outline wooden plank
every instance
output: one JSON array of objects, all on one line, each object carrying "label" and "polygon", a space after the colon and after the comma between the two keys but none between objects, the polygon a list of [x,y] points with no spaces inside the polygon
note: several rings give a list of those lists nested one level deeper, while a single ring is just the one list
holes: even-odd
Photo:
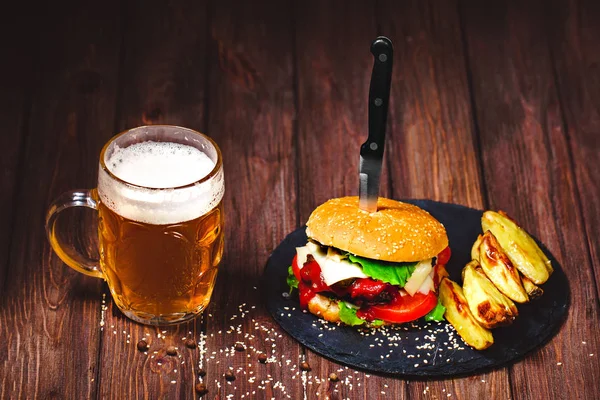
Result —
[{"label": "wooden plank", "polygon": [[555,67],[555,74],[565,125],[565,130],[571,153],[571,162],[574,168],[583,220],[587,235],[592,264],[594,268],[597,291],[600,297],[600,243],[597,239],[600,235],[600,169],[597,164],[600,157],[599,133],[600,129],[600,72],[597,68],[600,64],[600,44],[597,39],[600,35],[600,27],[598,23],[600,16],[600,4],[596,1],[570,1],[553,4],[546,26],[549,37],[550,49]]},{"label": "wooden plank", "polygon": [[477,156],[476,138],[474,134],[465,64],[457,6],[456,2],[430,3],[417,1],[405,2],[383,1],[378,11],[382,33],[390,35],[394,42],[396,55],[395,59],[391,113],[389,157],[391,164],[394,195],[398,197],[426,198],[468,205],[477,208],[482,208],[481,178]]},{"label": "wooden plank", "polygon": [[[390,1],[382,2],[378,14],[383,33],[389,34],[394,42],[396,54],[392,96],[393,105],[391,115],[389,156],[394,198],[427,198],[466,205],[480,209],[484,208],[478,152],[471,111],[471,105],[457,3],[453,2],[439,2],[434,4],[417,1],[402,3]],[[462,398],[510,398],[510,387],[507,369],[502,369],[465,378],[460,378],[441,381],[416,381],[407,386],[410,398],[419,398],[425,395],[440,398],[450,395]]]},{"label": "wooden plank", "polygon": [[[293,379],[292,366],[298,364],[301,347],[281,330],[267,313],[260,290],[262,271],[270,253],[288,233],[296,228],[296,201],[295,156],[293,141],[293,124],[295,113],[292,53],[293,49],[291,18],[287,2],[276,1],[256,2],[217,1],[212,4],[210,27],[208,132],[217,140],[223,152],[226,181],[225,209],[226,217],[226,247],[214,295],[207,318],[207,384],[212,394],[224,398],[303,398],[300,379]],[[269,355],[269,363],[262,365],[257,359],[259,351]],[[228,383],[223,377],[230,367],[237,380]],[[234,351],[235,342],[242,342],[246,350]]]},{"label": "wooden plank", "polygon": [[600,363],[597,355],[600,343],[597,333],[599,310],[584,230],[575,187],[575,177],[569,161],[568,144],[558,103],[542,10],[546,2],[512,2],[508,5],[485,6],[475,2],[467,2],[463,9],[477,119],[482,147],[485,177],[491,208],[505,210],[545,244],[560,262],[567,276],[571,290],[571,302],[568,316],[559,333],[547,344],[522,361],[511,366],[512,396],[518,398],[565,398],[592,398],[600,392]]},{"label": "wooden plank", "polygon": [[[117,131],[145,124],[169,124],[186,126],[204,132],[206,125],[204,111],[206,106],[207,12],[207,2],[189,1],[179,3],[156,1],[134,1],[125,8],[126,24],[122,53],[123,57],[120,73],[121,88],[118,103]],[[107,296],[107,310],[105,314],[105,327],[102,338],[101,360],[99,378],[99,397],[104,398],[124,399],[133,398],[192,398],[196,395],[194,387],[198,380],[198,370],[201,363],[201,352],[199,348],[191,349],[184,345],[185,339],[192,339],[199,344],[203,333],[203,326],[200,318],[177,326],[156,328],[135,323],[126,318]],[[150,345],[147,355],[137,350],[137,342],[143,339]],[[177,356],[166,355],[166,349],[170,346],[177,347]]]},{"label": "wooden plank", "polygon": [[0,124],[4,132],[0,137],[0,149],[4,150],[0,160],[0,224],[3,228],[0,232],[0,298],[4,290],[4,280],[8,269],[9,253],[14,223],[14,217],[15,199],[18,188],[24,182],[19,178],[21,162],[24,162],[23,148],[27,127],[27,119],[31,106],[31,93],[35,79],[34,70],[34,57],[36,48],[33,31],[25,31],[22,36],[16,36],[12,34],[18,27],[26,21],[26,13],[22,6],[12,11],[13,18],[5,24],[0,25],[0,47],[11,61],[0,63]]},{"label": "wooden plank", "polygon": [[145,124],[181,124],[193,129],[204,131],[206,127],[205,109],[207,105],[206,73],[208,60],[207,47],[208,22],[207,18],[208,2],[187,0],[182,2],[142,1],[132,1],[126,11],[128,19],[124,44],[119,117],[117,122],[118,131]]},{"label": "wooden plank", "polygon": [[16,224],[12,237],[11,253],[0,309],[0,348],[2,352],[0,374],[0,398],[71,398],[94,397],[96,393],[96,376],[98,359],[101,282],[77,273],[66,266],[52,253],[43,230],[46,207],[60,192],[78,187],[93,187],[96,181],[98,153],[112,130],[120,37],[120,9],[116,1],[84,6],[76,2],[68,2],[37,10],[45,17],[38,24],[25,22],[10,35],[17,36],[24,25],[31,28],[42,52],[36,56],[39,78],[32,81],[35,85],[23,166],[18,201],[14,208]]},{"label": "wooden plank", "polygon": [[[368,135],[368,94],[373,58],[370,52],[370,43],[377,35],[374,3],[367,2],[354,2],[349,5],[342,1],[332,2],[305,1],[296,3],[295,9],[296,45],[296,62],[298,74],[298,154],[300,223],[305,223],[314,208],[328,199],[341,196],[358,194],[359,148]],[[403,398],[406,390],[405,382],[345,368],[309,351],[306,358],[313,370],[308,375],[307,395],[311,398],[335,399],[358,398]],[[389,171],[384,166],[381,191],[383,196],[389,197]],[[340,382],[333,384],[326,379],[332,371],[338,375]]]}]

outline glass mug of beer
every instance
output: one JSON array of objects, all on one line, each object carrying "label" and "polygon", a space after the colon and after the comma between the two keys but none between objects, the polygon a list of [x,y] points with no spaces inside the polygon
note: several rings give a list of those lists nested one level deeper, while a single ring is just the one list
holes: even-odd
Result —
[{"label": "glass mug of beer", "polygon": [[[62,195],[50,206],[46,220],[46,231],[52,247],[64,262],[79,272],[106,280],[115,303],[126,316],[138,322],[154,325],[175,324],[195,317],[209,304],[224,246],[224,219],[222,201],[224,190],[224,175],[220,150],[213,140],[198,132],[183,127],[155,125],[139,127],[125,131],[112,138],[103,148],[100,155],[97,189],[71,191]],[[61,211],[78,205],[98,210],[98,232],[99,260],[91,260],[76,251],[62,240],[56,221]]]}]

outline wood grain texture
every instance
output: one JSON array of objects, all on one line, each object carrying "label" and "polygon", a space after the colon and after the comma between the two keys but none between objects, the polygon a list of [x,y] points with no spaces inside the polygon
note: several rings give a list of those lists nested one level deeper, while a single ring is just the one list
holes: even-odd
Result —
[{"label": "wood grain texture", "polygon": [[[482,194],[481,175],[471,111],[471,106],[458,9],[456,2],[431,3],[418,1],[408,2],[389,2],[381,2],[378,12],[382,34],[390,35],[394,43],[395,53],[390,132],[388,147],[388,156],[394,198],[425,198],[462,204],[481,209],[485,206]],[[440,398],[451,395],[455,398],[510,398],[510,385],[507,370],[502,369],[465,378],[440,381],[416,381],[407,386],[410,399],[428,396]]]},{"label": "wood grain texture", "polygon": [[[124,10],[125,21],[120,78],[120,95],[118,101],[117,131],[145,124],[166,124],[181,125],[205,132],[207,33],[207,2],[189,1],[179,3],[156,1],[136,1],[128,3]],[[154,328],[132,322],[121,313],[107,293],[106,300],[105,325],[102,333],[101,366],[99,373],[99,397],[119,399],[134,398],[193,398],[195,394],[194,385],[199,382],[197,374],[201,358],[200,349],[188,349],[184,344],[187,338],[199,342],[204,331],[201,318],[174,327]],[[143,339],[151,346],[146,354],[137,350],[136,344]],[[174,345],[178,351],[176,356],[166,355],[166,348]]]},{"label": "wood grain texture", "polygon": [[[299,379],[292,379],[291,367],[298,365],[301,347],[278,328],[264,307],[260,280],[268,256],[284,237],[296,227],[296,201],[295,156],[293,142],[293,122],[295,117],[291,16],[288,3],[279,1],[257,2],[216,1],[211,4],[210,24],[208,132],[222,148],[226,180],[226,192],[224,200],[226,225],[225,251],[215,291],[206,320],[207,337],[206,381],[212,397],[226,398],[229,394],[234,398],[302,398],[302,387]],[[226,381],[223,376],[231,368],[236,378],[233,382]],[[258,363],[259,352],[270,356],[266,364]],[[235,342],[242,343],[246,350],[234,351]]]},{"label": "wood grain texture", "polygon": [[600,24],[600,4],[596,1],[569,1],[565,2],[554,2],[549,10],[546,28],[555,69],[555,76],[565,124],[565,130],[571,153],[571,162],[574,168],[583,220],[587,235],[592,264],[594,268],[597,292],[600,297],[600,211],[600,50]]},{"label": "wood grain texture", "polygon": [[111,131],[113,123],[120,34],[120,14],[117,2],[106,2],[101,5],[85,7],[73,1],[40,8],[41,15],[46,16],[35,32],[35,40],[39,42],[39,79],[35,81],[23,169],[19,179],[23,179],[14,208],[15,220],[9,265],[0,306],[0,398],[78,398],[95,396],[99,338],[98,322],[100,315],[101,281],[86,277],[68,268],[51,252],[43,230],[45,211],[49,203],[63,191],[77,187],[92,187],[96,179],[98,154],[103,143]]},{"label": "wood grain texture", "polygon": [[388,152],[394,196],[399,197],[425,198],[468,205],[477,208],[483,207],[479,166],[471,110],[457,3],[453,2],[433,3],[417,1],[407,2],[382,1],[378,10],[382,34],[390,35],[395,47],[395,60],[392,90],[392,102]]},{"label": "wood grain texture", "polygon": [[[305,223],[314,208],[330,198],[358,194],[359,148],[368,137],[368,94],[373,58],[370,52],[370,44],[377,35],[376,17],[374,4],[370,2],[354,2],[349,6],[344,2],[328,2],[304,1],[295,3],[296,50],[298,103],[298,134],[299,210],[301,223]],[[312,369],[309,375],[319,379],[306,386],[309,398],[335,399],[358,398],[384,398],[391,395],[395,398],[403,398],[406,389],[405,382],[346,369],[311,352],[307,352],[307,359]],[[382,175],[381,196],[389,197],[389,171],[384,167]],[[326,380],[331,372],[337,373],[341,381],[335,385]]]},{"label": "wood grain texture", "polygon": [[179,124],[203,132],[206,127],[205,109],[207,105],[206,78],[207,65],[208,1],[195,1],[188,0],[177,2],[151,1],[132,1],[125,10],[127,20],[125,29],[123,56],[121,74],[121,93],[119,104],[118,130],[125,129],[146,124]]},{"label": "wood grain texture", "polygon": [[556,337],[524,360],[511,366],[512,396],[516,398],[592,398],[600,393],[599,372],[598,302],[587,247],[587,241],[575,188],[575,177],[569,162],[568,145],[562,122],[542,17],[543,3],[511,3],[505,6],[484,7],[475,1],[463,5],[477,121],[479,126],[485,175],[491,208],[505,210],[529,231],[544,242],[560,262],[568,278],[571,291],[571,303],[567,319]]},{"label": "wood grain texture", "polygon": [[[17,7],[12,10],[13,18],[0,26],[0,46],[3,50],[7,61],[0,64],[0,125],[2,129],[0,136],[0,149],[4,150],[0,158],[0,226],[4,228],[0,230],[0,298],[4,290],[4,281],[8,269],[9,253],[14,223],[14,209],[16,205],[16,193],[23,182],[19,179],[20,171],[20,165],[24,162],[23,147],[27,129],[27,120],[31,106],[31,93],[34,79],[34,60],[37,56],[37,46],[35,42],[35,32],[27,31],[18,41],[11,35],[28,17],[24,7]],[[36,23],[40,22],[35,18]]]}]

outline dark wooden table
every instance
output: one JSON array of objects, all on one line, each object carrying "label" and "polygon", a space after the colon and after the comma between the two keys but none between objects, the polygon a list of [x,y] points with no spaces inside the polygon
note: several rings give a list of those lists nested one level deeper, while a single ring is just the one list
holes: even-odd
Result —
[{"label": "dark wooden table", "polygon": [[[430,1],[326,2],[312,1],[232,2],[224,0],[207,3],[195,0],[182,2],[144,1],[50,2],[51,6],[23,5],[3,13],[1,28],[0,111],[0,398],[194,398],[199,368],[206,369],[207,398],[458,399],[600,399],[600,171],[600,3],[596,1],[529,2]],[[372,61],[368,45],[380,33],[395,41],[395,62],[382,192],[391,198],[429,198],[484,209],[504,209],[547,245],[563,266],[572,292],[567,320],[552,341],[517,363],[482,374],[457,379],[420,381],[384,377],[344,368],[300,346],[277,326],[266,311],[258,288],[267,256],[287,234],[305,222],[313,209],[328,198],[357,193],[358,146],[366,139],[368,86]],[[113,134],[128,127],[157,123],[180,124],[208,133],[219,143],[224,155],[226,175],[226,251],[211,305],[204,317],[181,326],[159,329],[132,323],[115,308],[104,282],[78,274],[63,264],[51,250],[43,232],[44,215],[49,202],[66,189],[95,186],[99,149]],[[205,342],[204,350],[184,348],[183,337]],[[259,363],[256,356],[262,351],[273,352],[278,362]],[[145,337],[151,344],[148,356],[136,350],[136,341]],[[297,367],[305,358],[312,368],[303,383]],[[164,354],[168,345],[180,347],[176,358]],[[223,376],[232,367],[237,379],[229,384]],[[342,380],[334,384],[325,378],[334,371]],[[233,350],[237,341],[245,343],[245,351]]]}]

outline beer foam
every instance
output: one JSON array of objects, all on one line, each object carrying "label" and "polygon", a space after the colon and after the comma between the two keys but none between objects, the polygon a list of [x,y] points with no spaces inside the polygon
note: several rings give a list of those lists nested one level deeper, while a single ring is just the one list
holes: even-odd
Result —
[{"label": "beer foam", "polygon": [[172,188],[194,183],[209,174],[215,164],[206,154],[194,147],[178,143],[146,141],[134,144],[124,148],[117,147],[105,164],[114,175],[125,181],[133,184],[151,188]]},{"label": "beer foam", "polygon": [[216,207],[223,197],[224,189],[223,167],[206,182],[197,183],[214,169],[215,164],[208,155],[195,147],[178,143],[145,141],[122,148],[115,145],[114,150],[105,156],[105,164],[112,174],[127,183],[116,181],[100,166],[98,184],[98,192],[103,203],[119,215],[135,221],[158,225],[178,223],[188,221],[199,217]]}]

